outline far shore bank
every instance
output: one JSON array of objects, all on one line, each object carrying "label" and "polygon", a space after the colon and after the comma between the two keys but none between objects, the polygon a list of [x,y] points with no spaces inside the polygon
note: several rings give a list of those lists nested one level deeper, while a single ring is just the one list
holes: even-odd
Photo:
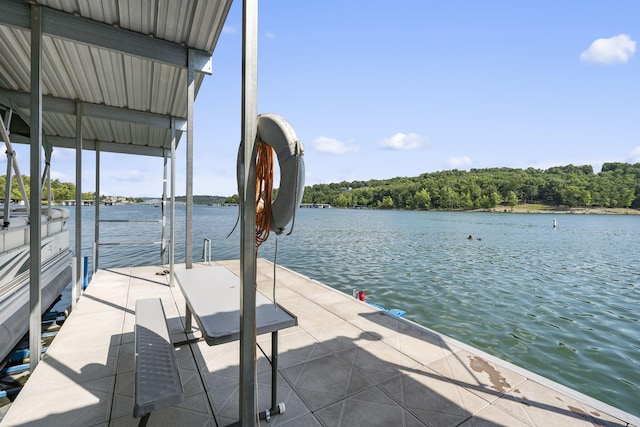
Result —
[{"label": "far shore bank", "polygon": [[553,206],[538,204],[521,204],[512,208],[510,207],[498,207],[491,211],[497,212],[518,213],[532,213],[555,214],[575,214],[622,215],[640,215],[640,210],[629,208],[615,208],[593,207],[579,207],[569,208],[565,206]]}]

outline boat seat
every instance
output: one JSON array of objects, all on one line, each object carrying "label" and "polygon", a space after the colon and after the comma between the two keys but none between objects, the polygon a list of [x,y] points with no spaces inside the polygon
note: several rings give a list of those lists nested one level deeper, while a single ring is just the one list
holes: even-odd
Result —
[{"label": "boat seat", "polygon": [[134,401],[133,418],[141,418],[138,426],[145,426],[152,411],[180,403],[184,398],[184,392],[178,368],[175,350],[170,338],[163,306],[159,298],[137,300],[135,314],[135,354],[134,358],[135,366]]}]

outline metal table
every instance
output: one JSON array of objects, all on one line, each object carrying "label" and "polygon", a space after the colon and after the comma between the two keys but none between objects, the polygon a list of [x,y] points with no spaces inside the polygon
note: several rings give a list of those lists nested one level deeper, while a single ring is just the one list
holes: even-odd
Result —
[{"label": "metal table", "polygon": [[[192,315],[202,333],[202,337],[208,345],[216,345],[239,340],[240,336],[240,297],[241,287],[239,277],[226,268],[215,266],[175,271],[174,275],[186,301],[186,332],[191,332],[191,321]],[[256,291],[256,327],[257,335],[272,333],[272,353],[270,362],[272,367],[272,390],[271,409],[260,413],[261,418],[269,419],[270,415],[284,412],[284,405],[278,405],[276,396],[277,390],[278,330],[297,325],[297,317],[279,305],[275,304],[260,293]]]}]

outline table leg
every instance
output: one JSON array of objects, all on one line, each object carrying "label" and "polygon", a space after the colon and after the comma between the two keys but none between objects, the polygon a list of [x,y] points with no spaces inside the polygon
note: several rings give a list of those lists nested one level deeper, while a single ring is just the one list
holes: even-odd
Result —
[{"label": "table leg", "polygon": [[189,333],[193,332],[192,327],[192,314],[190,309],[188,305],[186,305],[185,316],[185,333]]},{"label": "table leg", "polygon": [[277,402],[277,387],[278,365],[278,332],[274,331],[272,334],[272,382],[271,405],[271,410],[272,412],[276,411],[278,405]]},{"label": "table leg", "polygon": [[266,420],[269,424],[272,420],[270,416],[285,413],[285,407],[284,403],[277,404],[277,387],[278,365],[278,332],[274,331],[272,334],[272,352],[271,356],[272,376],[271,404],[271,408],[259,413],[259,418]]}]

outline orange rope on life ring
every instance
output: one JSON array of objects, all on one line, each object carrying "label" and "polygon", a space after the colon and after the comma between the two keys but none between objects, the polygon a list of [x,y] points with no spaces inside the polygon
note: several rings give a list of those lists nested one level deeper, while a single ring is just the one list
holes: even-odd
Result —
[{"label": "orange rope on life ring", "polygon": [[271,210],[273,186],[274,158],[274,151],[272,147],[263,141],[259,141],[256,147],[256,247],[258,247],[267,240],[270,232]]}]

